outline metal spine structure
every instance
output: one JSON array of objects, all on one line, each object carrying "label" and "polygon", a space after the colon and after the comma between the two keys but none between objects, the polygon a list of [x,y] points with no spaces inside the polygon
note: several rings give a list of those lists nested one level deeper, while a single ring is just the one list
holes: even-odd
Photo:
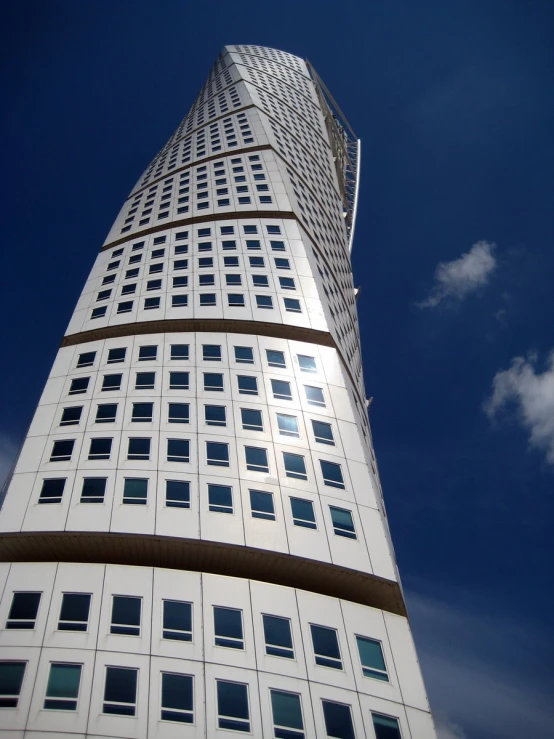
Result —
[{"label": "metal spine structure", "polygon": [[162,739],[251,735],[268,739],[433,739],[434,729],[408,621],[386,517],[368,420],[350,255],[359,190],[360,144],[334,99],[310,64],[286,52],[258,46],[225,46],[189,112],[131,191],[99,252],[70,321],[6,491],[0,517],[0,739],[93,738]]}]

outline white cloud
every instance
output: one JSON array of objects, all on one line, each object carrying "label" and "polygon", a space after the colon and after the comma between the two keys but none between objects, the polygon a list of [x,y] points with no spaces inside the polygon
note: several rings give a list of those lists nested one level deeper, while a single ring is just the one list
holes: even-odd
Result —
[{"label": "white cloud", "polygon": [[438,739],[468,739],[467,735],[464,731],[458,724],[454,723],[449,720],[435,717],[435,726]]},{"label": "white cloud", "polygon": [[497,261],[494,253],[496,244],[485,241],[479,241],[473,245],[469,251],[463,254],[458,258],[449,262],[440,262],[435,269],[435,283],[427,299],[417,304],[419,308],[435,307],[444,301],[460,302],[468,295],[487,284],[497,265]]},{"label": "white cloud", "polygon": [[554,465],[554,351],[552,351],[547,362],[545,371],[541,373],[536,370],[537,357],[533,355],[526,357],[515,357],[508,369],[497,372],[493,380],[493,388],[491,396],[484,405],[484,410],[492,421],[500,411],[508,406],[515,406],[517,416],[522,426],[527,429],[530,435],[529,441],[531,446],[544,451],[548,462]]}]

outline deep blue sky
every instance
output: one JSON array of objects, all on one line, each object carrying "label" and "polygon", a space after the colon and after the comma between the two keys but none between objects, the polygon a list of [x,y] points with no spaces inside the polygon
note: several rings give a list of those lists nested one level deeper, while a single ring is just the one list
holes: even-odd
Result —
[{"label": "deep blue sky", "polygon": [[[362,186],[353,260],[357,284],[363,288],[359,303],[366,377],[376,449],[396,548],[431,699],[445,739],[519,739],[522,735],[545,739],[554,731],[546,706],[553,685],[552,598],[552,546],[554,468],[542,450],[529,447],[529,431],[514,412],[492,425],[482,409],[497,372],[508,368],[513,357],[537,353],[535,371],[540,374],[554,345],[554,221],[552,214],[554,175],[554,7],[549,0],[404,0],[369,0],[347,3],[290,0],[240,4],[229,2],[193,3],[164,0],[36,0],[5,6],[0,35],[4,188],[0,223],[4,273],[2,301],[4,360],[0,368],[0,442],[4,459],[21,441],[75,303],[97,251],[130,188],[187,111],[224,43],[252,43],[276,47],[309,58],[340,104],[363,143]],[[414,305],[429,295],[437,262],[457,259],[480,239],[496,243],[497,268],[486,286],[460,301],[423,309]]]}]

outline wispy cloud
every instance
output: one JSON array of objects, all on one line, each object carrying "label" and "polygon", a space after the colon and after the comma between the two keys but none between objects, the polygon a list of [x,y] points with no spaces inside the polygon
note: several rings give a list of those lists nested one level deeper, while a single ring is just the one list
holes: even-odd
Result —
[{"label": "wispy cloud", "polygon": [[495,614],[490,603],[477,603],[474,593],[445,593],[443,601],[409,588],[406,593],[409,611],[438,733],[439,739],[518,739],[522,736],[531,736],[535,739],[549,739],[552,735],[552,714],[550,698],[552,687],[551,661],[553,656],[548,636],[536,624],[517,622],[506,617],[500,609]]},{"label": "wispy cloud", "polygon": [[494,253],[496,248],[496,244],[486,241],[479,241],[472,246],[470,250],[454,260],[447,262],[440,262],[435,269],[435,282],[428,297],[423,301],[416,304],[420,308],[433,308],[444,302],[459,302],[471,293],[486,285],[497,266],[497,260]]},{"label": "wispy cloud", "polygon": [[515,357],[508,369],[497,372],[493,380],[491,397],[484,403],[484,409],[490,419],[494,421],[502,410],[511,407],[515,409],[516,416],[521,424],[529,433],[529,443],[533,447],[544,451],[547,461],[554,466],[554,351],[552,351],[547,361],[544,373],[536,370],[537,356],[532,354],[527,357]]}]

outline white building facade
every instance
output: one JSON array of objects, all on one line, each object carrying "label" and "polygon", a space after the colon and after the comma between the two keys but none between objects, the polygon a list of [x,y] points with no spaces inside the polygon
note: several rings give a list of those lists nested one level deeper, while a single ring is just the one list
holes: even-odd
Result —
[{"label": "white building facade", "polygon": [[243,736],[283,739],[433,739],[435,732],[407,619],[385,512],[368,423],[350,256],[357,196],[359,145],[311,65],[287,53],[257,46],[229,46],[224,48],[188,115],[133,189],[106,239],[80,297],[36,411],[0,510],[0,739],[75,737],[147,739]]}]

